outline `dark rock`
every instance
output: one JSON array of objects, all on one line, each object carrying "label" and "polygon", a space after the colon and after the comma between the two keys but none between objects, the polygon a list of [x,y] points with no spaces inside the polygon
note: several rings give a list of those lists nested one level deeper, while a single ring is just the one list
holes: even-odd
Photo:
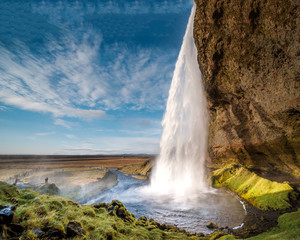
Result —
[{"label": "dark rock", "polygon": [[[147,217],[145,216],[140,217],[138,220],[145,221],[147,221]],[[149,219],[149,221],[150,221],[150,220]]]},{"label": "dark rock", "polygon": [[24,229],[21,225],[17,224],[9,224],[8,226],[7,233],[10,237],[11,238],[16,238],[18,239],[22,234],[24,230]]},{"label": "dark rock", "polygon": [[214,229],[218,228],[218,225],[217,224],[213,222],[208,222],[210,223],[207,223],[206,227],[210,229]]},{"label": "dark rock", "polygon": [[12,210],[12,207],[8,205],[1,205],[0,208],[1,209],[0,212],[0,224],[6,224],[6,225],[10,223],[11,223],[12,219],[13,219],[14,213]]},{"label": "dark rock", "polygon": [[68,238],[77,236],[81,236],[84,232],[84,229],[83,231],[81,224],[78,222],[69,222],[67,226],[66,232],[67,230],[67,235],[66,235]]},{"label": "dark rock", "polygon": [[39,238],[44,237],[42,236],[46,233],[45,232],[41,230],[36,228],[37,229],[32,230],[32,234],[33,233]]},{"label": "dark rock", "polygon": [[92,206],[97,209],[102,208],[107,208],[108,206],[108,204],[106,203],[99,203],[97,204],[93,204]]},{"label": "dark rock", "polygon": [[64,233],[61,229],[53,228],[46,227],[48,228],[44,228],[43,230],[45,233],[43,237],[50,239],[60,239],[64,238],[65,234]]},{"label": "dark rock", "polygon": [[117,216],[123,218],[127,217],[126,216],[126,211],[125,207],[121,207],[117,209],[119,210],[116,211]]},{"label": "dark rock", "polygon": [[178,232],[181,230],[179,228],[173,225],[168,224],[164,225],[167,227],[165,228],[169,231]]}]

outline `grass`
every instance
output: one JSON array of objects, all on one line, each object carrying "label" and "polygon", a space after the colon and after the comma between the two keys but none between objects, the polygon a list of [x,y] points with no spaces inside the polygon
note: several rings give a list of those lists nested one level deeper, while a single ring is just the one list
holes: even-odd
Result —
[{"label": "grass", "polygon": [[300,209],[298,209],[298,211],[281,215],[278,219],[278,226],[267,232],[251,238],[248,239],[250,240],[273,240],[277,239],[284,240],[299,240],[300,238]]},{"label": "grass", "polygon": [[[247,240],[299,240],[300,238],[300,209],[298,209],[298,211],[290,213],[286,213],[282,215],[278,218],[278,226],[266,232],[250,238],[247,238]],[[232,235],[226,235],[219,238],[217,239],[221,240],[228,240],[239,239]],[[213,233],[209,239],[210,240],[216,239],[215,237],[218,236],[218,233]]]},{"label": "grass", "polygon": [[217,187],[223,187],[228,189],[236,193],[243,198],[247,200],[256,207],[262,210],[283,210],[287,209],[291,207],[291,200],[295,200],[297,196],[296,192],[293,189],[288,183],[279,183],[265,179],[260,177],[254,173],[241,166],[235,165],[228,165],[224,167],[213,172],[213,184]]},{"label": "grass", "polygon": [[[0,182],[0,203],[12,205],[18,202],[18,206],[15,212],[13,223],[21,225],[25,229],[18,239],[39,239],[33,230],[38,229],[47,233],[54,230],[57,234],[50,239],[66,239],[66,227],[68,223],[74,221],[80,223],[84,231],[84,235],[73,238],[75,239],[154,239],[198,239],[196,237],[180,231],[177,227],[161,224],[153,220],[141,219],[136,219],[133,214],[128,212],[124,205],[120,202],[115,200],[110,204],[106,203],[82,206],[70,200],[55,196],[42,195],[31,190],[19,190],[14,186]],[[9,238],[9,227],[5,226],[3,234],[3,238]],[[45,239],[50,236],[45,235]]]},{"label": "grass", "polygon": [[[237,239],[237,237],[232,235],[220,232],[216,232],[207,236],[191,236],[190,234],[180,231],[177,227],[159,223],[154,220],[143,217],[136,219],[134,215],[128,211],[122,203],[116,200],[109,203],[101,203],[81,206],[76,202],[56,196],[51,196],[40,194],[32,190],[19,190],[15,186],[0,182],[0,204],[7,204],[12,205],[18,203],[12,223],[21,225],[24,229],[23,233],[17,238],[26,240],[37,239],[66,239],[66,228],[69,222],[79,222],[83,229],[83,235],[73,238],[74,240],[85,239],[133,239],[131,240],[140,239],[175,239],[212,240],[216,239],[223,240],[228,240]],[[215,186],[224,187],[237,193],[257,207],[264,210],[271,210],[286,209],[291,206],[290,200],[295,197],[295,193],[288,183],[278,183],[267,180],[260,177],[241,166],[233,165],[229,165],[213,172],[213,181]],[[298,211],[281,215],[278,219],[278,226],[266,232],[254,237],[249,238],[249,240],[271,240],[278,239],[283,240],[287,239],[292,240],[300,239],[300,208]],[[52,231],[56,231],[56,236],[52,237],[46,236],[38,238],[35,232],[36,228],[46,233]],[[9,239],[10,230],[10,226],[3,226],[3,239]]]}]

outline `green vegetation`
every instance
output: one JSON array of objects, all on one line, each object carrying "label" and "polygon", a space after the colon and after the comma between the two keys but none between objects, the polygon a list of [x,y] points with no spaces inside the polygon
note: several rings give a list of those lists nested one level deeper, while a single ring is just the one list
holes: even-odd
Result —
[{"label": "green vegetation", "polygon": [[[82,228],[81,234],[74,237],[71,239],[165,239],[177,239],[212,240],[216,239],[223,240],[229,240],[237,239],[239,238],[224,232],[217,231],[207,236],[193,236],[180,230],[174,226],[165,224],[161,224],[152,219],[148,219],[145,217],[135,218],[134,214],[130,213],[120,201],[114,200],[110,203],[101,203],[81,206],[76,202],[56,196],[43,195],[31,190],[18,190],[15,186],[0,182],[0,205],[7,204],[12,205],[18,203],[13,220],[14,227],[20,225],[22,230],[18,239],[69,239],[67,226],[70,222]],[[213,177],[215,186],[222,186],[235,191],[262,209],[282,209],[290,207],[289,198],[295,194],[287,183],[280,184],[263,179],[252,173],[243,167],[235,165],[231,165],[215,171]],[[300,208],[298,211],[281,215],[278,219],[278,226],[266,232],[254,237],[248,238],[250,240],[272,240],[276,239],[285,240],[299,239],[300,233]],[[2,239],[10,239],[13,225],[2,226],[3,232]]]},{"label": "green vegetation", "polygon": [[251,203],[256,207],[262,210],[282,210],[287,209],[291,207],[290,201],[296,199],[297,195],[291,186],[287,183],[279,183],[270,181],[266,179],[260,177],[254,173],[241,166],[232,164],[224,167],[213,172],[213,176],[212,178],[214,186],[219,187],[223,187],[233,191],[243,198],[247,200]]},{"label": "green vegetation", "polygon": [[272,240],[276,239],[285,240],[293,240],[300,239],[300,209],[298,209],[298,211],[281,215],[278,219],[278,226],[275,228],[265,233],[261,234],[258,236],[250,238],[249,240]]},{"label": "green vegetation", "polygon": [[[31,190],[19,190],[14,186],[0,182],[0,204],[13,204],[18,203],[12,223],[21,225],[23,229],[19,239],[66,239],[67,229],[68,223],[73,222],[79,223],[82,227],[83,231],[83,236],[77,236],[73,239],[149,239],[198,239],[198,236],[192,236],[174,226],[158,223],[152,219],[148,220],[145,218],[136,219],[132,213],[129,213],[122,203],[116,200],[109,204],[105,203],[81,206],[70,200],[55,196],[42,195]],[[3,228],[3,238],[9,238],[10,229],[9,225]],[[38,237],[39,231],[44,233],[42,237]]]},{"label": "green vegetation", "polygon": [[[268,231],[257,236],[252,237],[246,239],[251,240],[296,240],[300,239],[300,209],[298,209],[298,211],[281,215],[278,219],[278,226]],[[219,240],[229,240],[238,239],[238,238],[232,235],[228,235],[222,236],[220,239],[219,237],[223,233],[213,233],[209,239],[210,240],[217,239],[215,238],[217,235]]]}]

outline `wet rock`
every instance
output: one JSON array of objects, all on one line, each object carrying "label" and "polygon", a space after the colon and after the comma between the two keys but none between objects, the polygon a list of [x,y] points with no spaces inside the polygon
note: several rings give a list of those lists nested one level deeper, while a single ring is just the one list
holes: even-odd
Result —
[{"label": "wet rock", "polygon": [[67,226],[67,235],[66,235],[68,238],[77,236],[81,236],[84,232],[84,230],[82,228],[81,224],[78,222],[69,222]]},{"label": "wet rock", "polygon": [[36,228],[37,229],[33,229],[32,232],[33,233],[39,238],[41,238],[45,233],[45,232],[41,230]]},{"label": "wet rock", "polygon": [[12,219],[13,219],[14,213],[12,209],[13,209],[15,208],[8,205],[0,205],[0,224],[6,224],[6,225],[11,223]]},{"label": "wet rock", "polygon": [[214,229],[218,228],[218,225],[214,222],[211,222],[207,223],[206,227],[210,229]]}]

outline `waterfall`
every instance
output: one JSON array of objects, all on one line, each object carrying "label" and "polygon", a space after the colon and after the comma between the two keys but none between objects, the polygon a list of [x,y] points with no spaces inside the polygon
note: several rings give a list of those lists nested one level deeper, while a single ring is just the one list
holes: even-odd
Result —
[{"label": "waterfall", "polygon": [[160,194],[166,194],[173,197],[178,200],[185,199],[199,194],[199,193],[207,191],[208,187],[206,181],[204,165],[207,151],[207,118],[206,101],[203,88],[202,77],[197,60],[197,50],[194,42],[193,33],[193,24],[195,12],[195,4],[191,12],[183,41],[176,65],[169,93],[166,109],[162,123],[163,130],[160,142],[160,152],[153,170],[151,178],[151,191]]}]

